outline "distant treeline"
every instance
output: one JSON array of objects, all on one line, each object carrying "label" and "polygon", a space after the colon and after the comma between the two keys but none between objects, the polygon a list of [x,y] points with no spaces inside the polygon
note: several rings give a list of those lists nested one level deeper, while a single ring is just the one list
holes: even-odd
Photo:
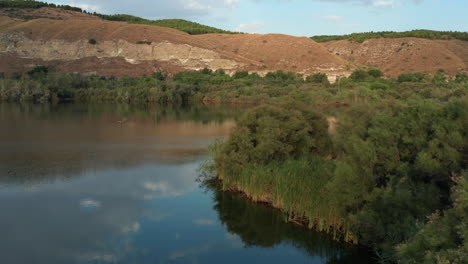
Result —
[{"label": "distant treeline", "polygon": [[239,32],[233,32],[220,29],[212,27],[189,21],[181,19],[170,19],[154,20],[150,20],[135,16],[122,14],[112,15],[108,15],[93,13],[93,15],[97,16],[105,20],[116,21],[122,21],[127,22],[133,24],[142,24],[156,26],[166,27],[175,29],[194,35],[198,34],[217,33],[232,34],[236,34]]},{"label": "distant treeline", "polygon": [[7,1],[0,1],[0,8],[42,8],[44,7],[57,8],[79,12],[83,12],[82,8],[75,7],[68,5],[59,5],[51,3],[47,3],[38,1],[26,0],[11,0]]},{"label": "distant treeline", "polygon": [[[165,27],[176,29],[191,34],[223,33],[226,34],[237,34],[240,32],[233,32],[220,29],[185,20],[181,19],[172,19],[150,20],[135,16],[122,14],[110,15],[100,14],[95,12],[90,14],[105,20],[127,22],[133,24],[141,24]],[[87,11],[80,8],[67,5],[59,5],[37,1],[20,0],[0,1],[0,8],[40,8],[44,7],[57,8],[79,12],[88,13]]]},{"label": "distant treeline", "polygon": [[430,39],[439,39],[441,40],[456,39],[468,41],[468,32],[448,31],[419,30],[411,30],[413,31],[398,32],[388,31],[378,32],[374,32],[356,33],[345,35],[322,35],[310,37],[315,41],[320,42],[325,42],[337,40],[347,40],[356,42],[361,43],[368,39],[385,38],[395,38],[412,37]]}]

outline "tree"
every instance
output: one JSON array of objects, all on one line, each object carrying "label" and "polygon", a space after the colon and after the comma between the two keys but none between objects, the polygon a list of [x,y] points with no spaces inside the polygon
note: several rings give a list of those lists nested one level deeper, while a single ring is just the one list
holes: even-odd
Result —
[{"label": "tree", "polygon": [[363,70],[356,70],[350,75],[350,79],[356,82],[362,82],[366,80],[369,76],[369,73]]},{"label": "tree", "polygon": [[327,130],[328,126],[326,120],[320,115],[314,112],[303,109],[299,109],[291,105],[282,108],[274,106],[261,106],[247,112],[239,121],[236,127],[231,134],[230,138],[222,146],[222,150],[219,155],[215,159],[218,166],[224,172],[230,173],[241,170],[243,165],[252,164],[266,164],[272,161],[298,157],[302,154],[307,153],[321,153],[325,152],[330,140]]},{"label": "tree", "polygon": [[371,68],[367,73],[371,76],[377,78],[379,78],[383,76],[384,75],[382,71],[380,69],[376,68]]},{"label": "tree", "polygon": [[310,75],[306,77],[306,82],[314,83],[329,84],[328,78],[326,74],[324,73],[316,73],[311,75]]}]

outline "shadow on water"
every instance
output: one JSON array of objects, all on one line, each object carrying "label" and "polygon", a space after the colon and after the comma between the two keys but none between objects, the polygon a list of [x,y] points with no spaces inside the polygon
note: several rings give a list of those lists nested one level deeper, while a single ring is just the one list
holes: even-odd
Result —
[{"label": "shadow on water", "polygon": [[308,229],[286,221],[286,216],[279,210],[260,203],[254,203],[240,193],[226,192],[220,190],[219,182],[211,181],[202,183],[202,186],[213,192],[214,209],[217,211],[220,220],[226,227],[230,233],[238,235],[246,247],[254,247],[271,248],[283,243],[288,243],[301,250],[307,255],[325,260],[329,264],[348,264],[355,263],[368,264],[375,263],[372,259],[370,252],[366,249],[351,245],[348,245],[334,240],[327,234]]}]

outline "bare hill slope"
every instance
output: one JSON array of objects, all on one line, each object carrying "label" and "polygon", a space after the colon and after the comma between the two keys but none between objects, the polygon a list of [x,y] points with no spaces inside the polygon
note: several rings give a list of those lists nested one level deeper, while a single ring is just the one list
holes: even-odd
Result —
[{"label": "bare hill slope", "polygon": [[337,76],[345,76],[358,67],[378,66],[390,77],[395,77],[402,73],[411,72],[433,73],[440,69],[451,75],[468,70],[468,41],[456,40],[435,40],[416,38],[390,38],[370,39],[360,43],[341,40],[318,43],[308,38],[276,34],[214,34],[192,35],[171,28],[122,22],[108,21],[84,13],[54,8],[24,9],[5,8],[0,10],[0,72],[21,72],[28,71],[38,65],[52,66],[58,72],[75,72],[117,76],[126,75],[136,76],[161,71],[171,73],[205,68],[222,69],[230,73],[243,70],[253,71],[263,74],[270,71],[280,70],[299,72],[307,75],[318,72],[327,73],[332,80]]},{"label": "bare hill slope", "polygon": [[387,76],[395,77],[402,73],[414,72],[433,73],[442,68],[447,74],[452,75],[464,71],[468,71],[468,41],[456,40],[433,40],[418,38],[380,38],[367,40],[362,43],[352,42],[345,40],[331,41],[322,43],[331,53],[339,56],[346,60],[359,65],[377,66],[383,70]]},{"label": "bare hill slope", "polygon": [[[279,69],[304,73],[325,72],[331,75],[343,75],[349,73],[344,60],[328,52],[324,47],[310,39],[277,34],[263,35],[237,34],[238,35],[220,34],[192,35],[176,30],[162,27],[101,20],[79,12],[73,17],[74,12],[47,8],[41,8],[28,13],[24,10],[17,11],[13,10],[0,12],[0,71],[7,72],[26,71],[37,65],[50,65],[59,71],[103,74],[104,75],[136,75],[149,74],[158,70],[166,71],[171,73],[186,70],[195,70],[204,68],[221,69],[231,72],[242,70],[258,71],[262,73]],[[97,40],[95,45],[89,43],[91,39]]]}]

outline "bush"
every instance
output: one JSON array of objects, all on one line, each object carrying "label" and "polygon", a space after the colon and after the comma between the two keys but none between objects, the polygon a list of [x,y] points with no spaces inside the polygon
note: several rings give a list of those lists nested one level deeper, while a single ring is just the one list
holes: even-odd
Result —
[{"label": "bush", "polygon": [[300,110],[295,107],[289,106],[282,108],[274,106],[260,106],[246,113],[241,119],[232,133],[228,141],[222,145],[220,154],[215,159],[218,168],[226,169],[220,173],[225,172],[230,175],[240,171],[242,167],[248,164],[267,164],[267,162],[284,160],[288,158],[296,158],[305,153],[325,153],[329,143],[329,139],[327,131],[328,126],[326,121],[322,116],[310,111]]},{"label": "bush", "polygon": [[456,76],[455,81],[459,83],[464,83],[468,82],[468,75],[465,73],[460,73],[456,74]]},{"label": "bush", "polygon": [[373,90],[385,90],[389,88],[389,86],[387,84],[378,82],[374,82],[370,84],[370,88]]},{"label": "bush", "polygon": [[235,73],[233,77],[234,79],[238,79],[245,78],[249,76],[249,73],[246,71],[239,71]]},{"label": "bush", "polygon": [[98,44],[96,43],[98,42],[94,39],[89,39],[88,43],[92,45]]},{"label": "bush", "polygon": [[398,82],[422,82],[426,76],[425,74],[421,73],[405,73],[398,76]]},{"label": "bush", "polygon": [[379,78],[383,76],[384,75],[382,71],[380,69],[376,68],[373,68],[369,70],[368,71],[367,73],[371,76],[377,78]]},{"label": "bush", "polygon": [[324,73],[316,73],[308,76],[307,75],[306,82],[315,83],[329,84],[328,78],[326,74]]},{"label": "bush", "polygon": [[32,70],[27,73],[30,75],[39,75],[43,74],[44,75],[48,74],[50,69],[48,68],[50,67],[44,66],[36,66],[36,67],[32,69]]},{"label": "bush", "polygon": [[366,80],[369,76],[369,73],[363,70],[356,70],[350,75],[350,79],[356,82],[362,82]]}]

